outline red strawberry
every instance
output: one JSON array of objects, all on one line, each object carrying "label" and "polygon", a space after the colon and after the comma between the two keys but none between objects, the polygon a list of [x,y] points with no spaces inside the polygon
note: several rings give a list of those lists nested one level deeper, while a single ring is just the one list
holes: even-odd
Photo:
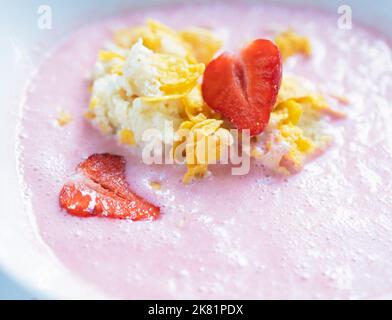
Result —
[{"label": "red strawberry", "polygon": [[86,177],[99,184],[104,188],[110,190],[116,194],[121,196],[126,199],[129,194],[129,186],[125,178],[125,171],[126,163],[124,158],[122,157],[110,154],[96,154],[91,156],[86,160],[80,164],[79,164],[78,168]]},{"label": "red strawberry", "polygon": [[154,220],[158,218],[160,214],[160,209],[133,193],[126,181],[125,174],[125,160],[123,157],[107,154],[96,154],[91,156],[78,166],[79,173],[72,178],[62,189],[60,195],[60,206],[66,210],[70,214],[81,217],[102,217],[122,219],[130,219],[135,221],[144,220]]},{"label": "red strawberry", "polygon": [[238,129],[249,129],[251,136],[257,135],[264,131],[269,122],[270,114],[275,104],[280,87],[282,75],[282,61],[279,49],[271,41],[260,39],[254,41],[242,50],[238,57],[228,53],[224,53],[209,64],[205,70],[202,89],[204,99],[211,108],[226,118]]}]

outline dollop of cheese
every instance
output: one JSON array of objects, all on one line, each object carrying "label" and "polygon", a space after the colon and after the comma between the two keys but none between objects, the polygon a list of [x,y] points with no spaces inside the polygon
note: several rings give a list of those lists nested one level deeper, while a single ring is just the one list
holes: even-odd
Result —
[{"label": "dollop of cheese", "polygon": [[[149,19],[144,25],[115,32],[114,43],[99,52],[95,68],[89,109],[85,116],[106,134],[116,134],[121,144],[143,148],[143,133],[148,129],[157,129],[168,138],[177,136],[176,144],[186,142],[185,157],[188,171],[184,177],[184,182],[189,182],[195,177],[202,177],[208,170],[208,165],[219,160],[219,152],[214,149],[218,148],[222,134],[228,135],[229,131],[223,128],[223,121],[219,120],[219,116],[210,110],[203,100],[200,87],[201,77],[207,64],[222,46],[222,41],[210,30],[199,28],[189,28],[177,32],[158,22]],[[205,149],[203,144],[213,138],[214,144]],[[169,120],[173,125],[172,132],[166,132],[170,128],[165,125]],[[180,132],[187,128],[186,136],[180,136]]]}]

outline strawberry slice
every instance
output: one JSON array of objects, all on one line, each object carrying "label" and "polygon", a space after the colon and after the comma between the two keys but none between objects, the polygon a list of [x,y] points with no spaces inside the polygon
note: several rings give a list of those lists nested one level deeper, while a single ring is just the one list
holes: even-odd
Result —
[{"label": "strawberry slice", "polygon": [[80,164],[79,164],[78,168],[84,175],[104,188],[110,190],[114,193],[121,196],[121,197],[126,198],[129,196],[129,186],[125,178],[125,174],[126,162],[124,158],[116,155],[108,154],[94,154],[86,160]]},{"label": "strawberry slice", "polygon": [[129,219],[134,221],[147,220],[154,220],[158,218],[160,214],[160,209],[137,195],[132,191],[126,181],[125,174],[126,163],[123,157],[107,154],[96,154],[91,156],[78,166],[78,173],[61,189],[59,200],[60,206],[70,214],[80,217],[102,217],[120,219]]},{"label": "strawberry slice", "polygon": [[244,48],[238,56],[228,53],[224,53],[209,64],[205,70],[202,87],[203,97],[207,104],[215,111],[227,119],[238,129],[242,130],[249,129],[251,137],[264,131],[269,122],[270,114],[275,104],[280,87],[282,75],[282,61],[279,49],[269,40],[257,39]]}]

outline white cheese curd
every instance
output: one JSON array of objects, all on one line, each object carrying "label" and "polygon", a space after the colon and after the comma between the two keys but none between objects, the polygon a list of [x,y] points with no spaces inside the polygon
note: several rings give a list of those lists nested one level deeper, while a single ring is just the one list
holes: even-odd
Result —
[{"label": "white cheese curd", "polygon": [[123,68],[124,75],[134,90],[135,94],[139,96],[161,96],[163,95],[160,89],[161,84],[158,79],[158,69],[152,64],[154,52],[145,47],[141,39],[131,48],[131,49],[128,55]]},{"label": "white cheese curd", "polygon": [[[163,95],[159,88],[161,85],[158,79],[158,74],[156,68],[150,64],[154,53],[143,45],[140,39],[128,52],[125,62],[116,58],[106,61],[98,60],[96,64],[94,76],[95,80],[92,89],[92,95],[90,108],[94,114],[92,121],[97,126],[105,133],[117,133],[125,129],[131,131],[133,135],[135,145],[142,146],[143,131],[150,129],[156,129],[164,133],[166,128],[166,135],[174,135],[174,131],[178,128],[182,121],[183,105],[177,100],[170,100],[149,102],[140,97],[158,97]],[[110,68],[121,63],[123,74],[110,74]],[[173,123],[172,127],[165,125],[166,122]]]}]

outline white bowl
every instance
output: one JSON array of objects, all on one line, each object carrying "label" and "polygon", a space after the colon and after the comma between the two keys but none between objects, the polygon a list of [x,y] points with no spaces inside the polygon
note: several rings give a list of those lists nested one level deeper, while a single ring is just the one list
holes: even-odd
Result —
[{"label": "white bowl", "polygon": [[[34,55],[34,46],[38,43],[44,44],[48,49],[80,24],[136,6],[140,6],[136,0],[87,0],[76,2],[53,0],[45,1],[53,10],[53,31],[44,31],[37,28],[38,8],[43,1],[34,1],[12,0],[2,5],[0,20],[0,33],[2,41],[2,49],[0,55],[0,94],[2,103],[0,107],[0,142],[1,166],[0,195],[1,204],[0,215],[0,267],[25,287],[34,290],[39,297],[72,298],[104,298],[105,296],[89,285],[77,279],[59,263],[39,237],[27,208],[23,206],[16,168],[15,145],[15,134],[20,103],[32,60],[36,65],[42,57]],[[354,23],[360,21],[382,31],[388,35],[392,29],[392,3],[388,1],[355,0],[344,2],[352,7]],[[337,14],[337,9],[341,1],[322,0],[317,2],[302,0],[286,1],[282,2],[305,4],[327,9]],[[174,1],[151,1],[144,1],[142,5],[170,2]]]}]

